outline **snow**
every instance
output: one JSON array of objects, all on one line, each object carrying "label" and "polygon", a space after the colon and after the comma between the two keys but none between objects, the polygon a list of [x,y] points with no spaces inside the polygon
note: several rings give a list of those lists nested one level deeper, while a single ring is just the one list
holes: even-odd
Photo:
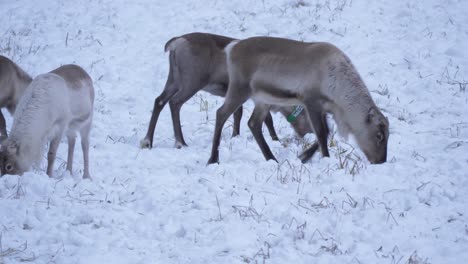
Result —
[{"label": "snow", "polygon": [[[82,156],[80,147],[76,148],[73,176],[65,171],[66,141],[62,142],[57,157],[55,177],[51,179],[45,174],[46,161],[22,176],[0,177],[0,263],[341,263],[468,263],[468,91],[468,55],[465,50],[468,39],[468,2],[461,0],[427,1],[299,0],[234,1],[218,0],[192,1],[55,0],[43,1],[0,1],[0,54],[10,57],[33,76],[52,70],[62,64],[75,63],[86,69],[94,79],[96,92],[94,123],[91,134],[90,167],[93,181],[81,180]],[[280,163],[265,160],[245,123],[253,108],[252,102],[246,104],[239,137],[231,138],[231,120],[224,128],[220,149],[220,165],[206,166],[210,151],[216,111],[224,99],[201,92],[185,104],[181,114],[184,134],[189,147],[176,150],[168,106],[161,113],[156,129],[153,150],[139,149],[139,142],[145,135],[155,97],[162,91],[168,72],[168,56],[162,48],[171,37],[194,31],[210,32],[240,38],[259,35],[278,36],[307,41],[328,41],[339,47],[350,57],[365,81],[375,101],[390,121],[388,163],[371,166],[352,141],[347,142],[335,134],[330,149],[332,158],[318,156],[303,166],[296,155],[315,139],[313,134],[297,140],[287,122],[278,113],[273,117],[282,143],[267,140]],[[7,114],[7,127],[11,128],[12,118]]]}]

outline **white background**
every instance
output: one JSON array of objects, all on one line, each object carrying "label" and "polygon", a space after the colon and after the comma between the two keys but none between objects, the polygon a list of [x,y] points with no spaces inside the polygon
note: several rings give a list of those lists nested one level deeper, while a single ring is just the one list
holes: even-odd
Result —
[{"label": "white background", "polygon": [[[468,93],[466,89],[468,76],[468,2],[463,0],[388,1],[384,0],[263,0],[230,1],[224,0],[180,1],[125,0],[27,1],[0,0],[0,54],[10,57],[33,76],[49,71],[63,64],[76,63],[86,69],[94,79],[96,93],[94,122],[91,135],[90,166],[93,181],[82,181],[82,150],[77,143],[73,176],[65,172],[66,140],[60,146],[53,180],[45,174],[45,153],[42,164],[22,176],[0,177],[0,263],[371,263],[468,263]],[[278,36],[307,41],[329,41],[342,49],[351,59],[362,76],[377,104],[390,121],[388,163],[371,166],[352,141],[346,141],[335,134],[330,148],[332,157],[325,159],[319,155],[303,166],[297,158],[304,146],[314,140],[313,133],[298,141],[286,121],[278,114],[273,116],[282,144],[266,139],[280,163],[265,161],[246,124],[252,110],[251,101],[245,105],[240,137],[231,138],[232,120],[226,123],[220,148],[220,165],[206,166],[210,151],[216,110],[224,99],[201,92],[186,103],[181,113],[184,134],[189,147],[175,150],[169,107],[162,112],[156,130],[153,150],[141,150],[138,143],[145,135],[155,97],[162,91],[168,72],[168,56],[162,48],[171,37],[194,31],[209,32],[239,38],[260,35]],[[4,111],[10,129],[13,119]]]}]

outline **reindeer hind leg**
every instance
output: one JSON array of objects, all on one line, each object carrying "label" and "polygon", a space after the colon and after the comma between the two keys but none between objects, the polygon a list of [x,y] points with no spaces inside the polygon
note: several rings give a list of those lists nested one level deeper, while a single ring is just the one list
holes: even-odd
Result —
[{"label": "reindeer hind leg", "polygon": [[89,170],[89,137],[91,126],[91,119],[87,124],[83,126],[80,130],[81,145],[83,154],[83,165],[84,163],[83,172],[83,178],[86,179],[91,179],[90,173]]},{"label": "reindeer hind leg", "polygon": [[74,132],[69,132],[67,135],[68,146],[68,150],[67,163],[66,170],[70,172],[70,174],[73,174],[72,168],[73,164],[74,155],[74,151],[76,139],[76,133]]},{"label": "reindeer hind leg", "polygon": [[152,148],[153,144],[153,140],[155,128],[160,114],[166,104],[172,97],[177,92],[177,88],[175,87],[174,83],[168,83],[165,88],[163,92],[155,99],[152,113],[150,121],[147,132],[145,138],[141,140],[140,144],[141,148]]},{"label": "reindeer hind leg", "polygon": [[266,160],[273,160],[277,161],[266,142],[262,132],[262,125],[265,119],[269,113],[269,106],[264,104],[256,104],[253,112],[250,119],[249,118],[248,124],[250,129]]},{"label": "reindeer hind leg", "polygon": [[236,136],[240,135],[240,123],[243,113],[243,106],[241,106],[234,112],[233,119],[233,130],[232,137],[236,137]]}]

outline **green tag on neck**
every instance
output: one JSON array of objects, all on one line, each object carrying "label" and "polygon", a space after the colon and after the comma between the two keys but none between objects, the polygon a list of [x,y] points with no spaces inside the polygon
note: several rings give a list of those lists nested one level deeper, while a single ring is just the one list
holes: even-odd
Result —
[{"label": "green tag on neck", "polygon": [[287,118],[287,121],[291,123],[295,121],[296,119],[296,117],[291,114],[291,116],[290,114]]},{"label": "green tag on neck", "polygon": [[288,122],[291,122],[289,123],[295,122],[300,113],[303,111],[304,107],[299,105],[300,106],[296,106],[294,110],[287,118]]}]

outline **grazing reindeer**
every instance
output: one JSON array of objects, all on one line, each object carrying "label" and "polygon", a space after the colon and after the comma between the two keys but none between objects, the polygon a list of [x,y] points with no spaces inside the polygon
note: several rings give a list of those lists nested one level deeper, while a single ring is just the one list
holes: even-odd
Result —
[{"label": "grazing reindeer", "polygon": [[[160,113],[167,102],[169,102],[172,117],[174,134],[177,148],[187,145],[183,136],[180,121],[180,110],[183,104],[199,91],[202,90],[218,96],[225,97],[229,80],[226,65],[226,56],[223,48],[236,39],[223,36],[205,33],[191,33],[178,37],[174,37],[165,44],[165,51],[170,51],[169,58],[170,65],[168,78],[163,92],[155,99],[153,111],[146,136],[141,142],[141,148],[152,148],[154,131]],[[240,125],[243,110],[241,105],[234,113],[233,137],[239,135]],[[279,140],[273,126],[273,121],[270,113],[266,114],[265,123],[273,140]],[[301,120],[299,120],[298,125],[292,124],[296,131],[301,136],[312,131],[310,127],[300,125]],[[292,107],[281,109],[281,112],[286,115],[292,112]]]},{"label": "grazing reindeer", "polygon": [[[9,59],[3,56],[0,56],[0,109],[6,107],[9,112],[13,115],[15,111],[17,105],[24,91],[33,79],[17,65]],[[6,122],[2,112],[0,110],[0,142],[7,138]]]},{"label": "grazing reindeer", "polygon": [[230,78],[229,86],[224,104],[217,110],[215,129],[212,151],[208,164],[219,162],[218,150],[222,128],[228,116],[248,99],[252,97],[255,102],[255,108],[248,124],[258,144],[267,160],[271,159],[276,160],[265,140],[261,132],[260,125],[270,109],[270,105],[286,106],[291,105],[302,105],[305,109],[311,125],[317,137],[317,143],[304,152],[300,157],[303,162],[307,161],[319,146],[323,156],[328,157],[327,138],[329,131],[325,118],[326,113],[331,113],[336,121],[339,132],[345,137],[350,133],[354,135],[359,146],[371,163],[382,163],[386,161],[389,123],[374,103],[368,90],[352,63],[344,53],[336,47],[327,43],[305,43],[286,39],[266,37],[255,37],[249,39],[233,42],[226,47],[228,70]]},{"label": "grazing reindeer", "polygon": [[0,155],[0,166],[2,175],[7,174],[21,174],[30,169],[31,165],[40,159],[43,146],[49,140],[47,175],[52,176],[54,162],[59,144],[63,134],[67,135],[68,143],[68,149],[67,170],[72,172],[73,154],[77,130],[80,133],[84,164],[84,171],[83,178],[90,178],[88,154],[89,150],[89,135],[93,114],[94,90],[91,78],[82,68],[76,65],[64,65],[48,73],[37,76],[26,89],[19,103],[14,116],[14,120],[10,135],[2,144]]}]

